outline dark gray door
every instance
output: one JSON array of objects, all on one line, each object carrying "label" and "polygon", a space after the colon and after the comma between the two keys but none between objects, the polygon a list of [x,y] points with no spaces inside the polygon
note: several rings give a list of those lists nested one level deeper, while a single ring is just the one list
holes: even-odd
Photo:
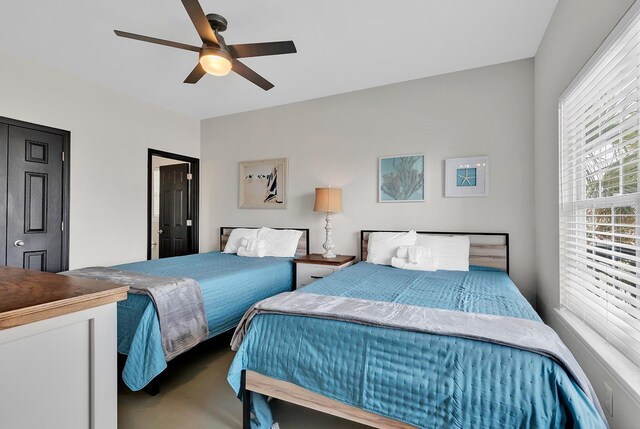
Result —
[{"label": "dark gray door", "polygon": [[189,253],[189,245],[188,240],[189,232],[187,223],[189,203],[188,199],[189,191],[188,184],[189,164],[185,163],[160,167],[160,202],[159,225],[159,258],[185,255]]},{"label": "dark gray door", "polygon": [[6,236],[6,257],[7,265],[17,267],[42,271],[57,272],[62,270],[62,254],[63,238],[62,227],[63,205],[63,166],[62,155],[64,147],[63,136],[11,125],[8,129],[7,199],[6,204],[7,215]]}]

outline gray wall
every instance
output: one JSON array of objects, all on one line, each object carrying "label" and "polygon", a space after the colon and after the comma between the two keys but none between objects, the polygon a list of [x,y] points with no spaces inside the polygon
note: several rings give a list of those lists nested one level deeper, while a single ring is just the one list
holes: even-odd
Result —
[{"label": "gray wall", "polygon": [[0,115],[20,120],[71,131],[70,260],[70,268],[97,265],[108,265],[146,259],[147,245],[147,149],[151,148],[198,157],[200,150],[200,137],[199,120],[166,110],[80,78],[0,50]]},{"label": "gray wall", "polygon": [[[512,277],[527,298],[534,300],[533,261],[534,222],[533,211],[533,61],[529,59],[240,114],[202,121],[202,220],[201,240],[203,251],[218,248],[218,226],[282,226],[311,228],[311,251],[319,252],[324,241],[324,216],[312,211],[315,187],[329,184],[343,188],[344,212],[333,217],[336,252],[358,255],[359,230],[369,228],[510,232],[512,247]],[[238,161],[289,157],[289,206],[287,210],[238,210]],[[427,154],[427,203],[377,203],[378,156],[423,153]],[[490,159],[490,196],[486,198],[443,198],[444,158],[487,155]]]},{"label": "gray wall", "polygon": [[554,310],[559,304],[559,298],[558,157],[558,99],[560,94],[606,37],[633,2],[629,0],[604,1],[600,0],[560,0],[535,59],[535,175],[536,265],[538,310],[546,321],[554,327],[569,346],[587,372],[601,399],[605,381],[614,389],[614,416],[610,421],[615,428],[637,427],[640,416],[640,406],[578,338],[574,335],[558,320]]}]

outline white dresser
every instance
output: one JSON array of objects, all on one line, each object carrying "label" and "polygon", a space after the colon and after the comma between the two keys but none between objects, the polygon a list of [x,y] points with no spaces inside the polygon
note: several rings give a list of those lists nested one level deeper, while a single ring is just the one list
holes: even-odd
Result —
[{"label": "white dresser", "polygon": [[109,283],[4,267],[0,267],[0,428],[23,429],[43,428],[52,429],[117,429],[117,349],[116,302],[125,298],[128,287]]}]

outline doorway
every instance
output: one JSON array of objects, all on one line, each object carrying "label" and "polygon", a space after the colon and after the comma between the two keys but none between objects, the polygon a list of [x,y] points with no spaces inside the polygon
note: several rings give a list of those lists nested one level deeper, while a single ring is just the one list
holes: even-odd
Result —
[{"label": "doorway", "polygon": [[148,233],[147,260],[199,253],[198,221],[199,203],[199,159],[153,149],[149,149],[148,156]]},{"label": "doorway", "polygon": [[50,272],[58,272],[69,269],[69,176],[70,132],[7,118],[0,117],[0,265]]}]

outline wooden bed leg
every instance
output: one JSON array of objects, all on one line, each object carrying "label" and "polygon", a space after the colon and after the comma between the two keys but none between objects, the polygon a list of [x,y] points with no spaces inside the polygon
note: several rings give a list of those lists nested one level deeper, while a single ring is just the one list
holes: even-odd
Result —
[{"label": "wooden bed leg", "polygon": [[250,391],[247,390],[246,385],[246,370],[242,370],[241,377],[241,394],[243,406],[243,429],[251,429],[251,406]]},{"label": "wooden bed leg", "polygon": [[156,377],[146,385],[143,389],[144,392],[151,396],[155,396],[159,394],[160,390],[160,385],[158,380],[157,377]]}]

